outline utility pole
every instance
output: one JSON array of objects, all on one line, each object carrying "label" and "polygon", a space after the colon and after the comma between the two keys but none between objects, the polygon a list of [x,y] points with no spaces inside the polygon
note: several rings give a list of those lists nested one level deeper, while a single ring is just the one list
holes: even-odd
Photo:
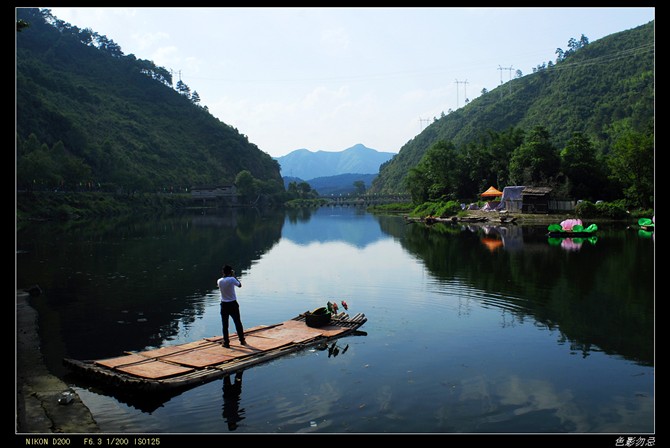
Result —
[{"label": "utility pole", "polygon": [[426,127],[429,120],[430,119],[425,119],[419,118],[421,131],[425,128],[424,123],[425,121],[426,125]]}]

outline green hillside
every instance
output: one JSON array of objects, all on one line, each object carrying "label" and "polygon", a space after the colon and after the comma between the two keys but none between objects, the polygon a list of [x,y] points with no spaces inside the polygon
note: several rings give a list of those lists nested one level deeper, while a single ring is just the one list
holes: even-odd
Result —
[{"label": "green hillside", "polygon": [[21,8],[17,10],[17,20],[28,24],[24,27],[16,27],[16,93],[17,189],[38,191],[46,189],[155,192],[171,191],[186,192],[193,186],[234,183],[241,172],[257,192],[270,195],[284,193],[279,164],[235,129],[214,117],[199,102],[198,93],[178,80],[174,88],[171,73],[149,61],[123,54],[122,49],[110,39],[89,29],[80,29],[57,19],[47,10]]},{"label": "green hillside", "polygon": [[[417,166],[430,148],[438,143],[454,146],[454,155],[459,155],[469,171],[455,174],[461,198],[486,189],[492,184],[501,189],[515,181],[507,165],[512,157],[512,150],[496,155],[495,145],[502,146],[501,141],[514,141],[517,147],[524,137],[540,126],[558,155],[578,132],[588,141],[593,152],[593,159],[603,171],[597,174],[604,180],[600,185],[603,190],[592,193],[603,199],[614,190],[620,192],[613,196],[621,198],[628,185],[609,170],[611,164],[606,158],[611,157],[624,128],[628,136],[634,131],[646,137],[653,134],[654,112],[654,56],[655,50],[654,21],[645,25],[611,35],[591,43],[570,39],[567,50],[554,62],[540,64],[532,73],[509,81],[491,91],[486,92],[463,107],[436,120],[422,132],[403,146],[396,157],[381,167],[370,191],[380,193],[409,192],[409,172]],[[555,173],[554,179],[546,179],[548,183],[566,182],[565,173]]]}]

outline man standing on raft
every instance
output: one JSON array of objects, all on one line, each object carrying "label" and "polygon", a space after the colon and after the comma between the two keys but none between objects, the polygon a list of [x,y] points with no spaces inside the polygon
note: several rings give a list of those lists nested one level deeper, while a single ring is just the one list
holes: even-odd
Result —
[{"label": "man standing on raft", "polygon": [[223,266],[223,277],[218,279],[217,284],[221,292],[220,306],[223,334],[223,347],[230,348],[229,329],[229,317],[231,317],[234,323],[240,344],[246,345],[240,314],[239,307],[236,296],[235,287],[242,287],[241,282],[234,276],[235,272],[230,265]]}]

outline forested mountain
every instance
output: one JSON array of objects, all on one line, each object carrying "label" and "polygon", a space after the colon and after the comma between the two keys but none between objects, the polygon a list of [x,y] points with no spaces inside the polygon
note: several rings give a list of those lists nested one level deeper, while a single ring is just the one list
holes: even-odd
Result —
[{"label": "forested mountain", "polygon": [[[18,8],[17,13],[16,52],[16,188],[28,190],[64,189],[69,190],[92,189],[106,191],[187,191],[191,186],[235,183],[254,198],[261,193],[271,196],[285,194],[279,162],[250,142],[246,136],[211,115],[199,102],[198,93],[180,81],[174,83],[170,71],[124,52],[114,41],[89,29],[80,29],[51,16],[49,10]],[[533,73],[513,79],[436,120],[408,143],[390,160],[382,164],[369,193],[411,193],[414,201],[473,198],[490,185],[549,185],[562,194],[581,199],[617,199],[622,197],[644,207],[653,203],[654,123],[654,21],[589,43],[587,38],[568,40],[568,51],[558,49],[556,62],[541,63]]]},{"label": "forested mountain", "polygon": [[233,183],[242,173],[247,187],[269,194],[284,193],[278,163],[232,127],[218,120],[200,105],[197,93],[180,81],[174,87],[170,71],[131,55],[124,55],[121,48],[110,39],[89,29],[80,29],[57,19],[47,10],[19,8],[17,12],[16,52],[16,89],[17,189],[95,189],[107,191],[187,191],[193,186]]},{"label": "forested mountain", "polygon": [[282,177],[297,177],[305,180],[351,173],[378,174],[380,165],[390,160],[396,153],[383,152],[367,147],[362,144],[358,144],[341,151],[311,151],[307,149],[298,149],[276,159],[280,164]]},{"label": "forested mountain", "polygon": [[[550,155],[557,170],[563,160],[559,157],[578,132],[579,144],[591,152],[582,162],[581,172],[600,185],[590,185],[590,193],[604,199],[608,192],[618,189],[618,198],[622,197],[621,191],[637,188],[631,195],[640,196],[642,201],[649,202],[653,170],[654,80],[654,58],[655,48],[654,21],[645,25],[611,35],[590,43],[584,35],[581,40],[570,39],[567,50],[556,49],[557,62],[541,63],[532,73],[509,81],[491,91],[486,92],[463,107],[438,119],[402,147],[397,156],[382,166],[370,192],[407,192],[414,186],[425,196],[440,196],[431,190],[439,190],[443,196],[472,197],[492,185],[502,188],[515,182],[524,182],[523,176],[531,170],[532,157],[526,157],[518,151],[526,139],[535,138],[527,146],[539,143],[552,148]],[[619,154],[644,139],[644,157],[631,158],[642,165],[645,186],[630,187],[627,182],[621,161],[611,159],[615,148],[620,147]],[[543,180],[549,183],[575,186],[577,173],[570,180],[565,172],[558,172]],[[428,165],[439,160],[445,164],[437,167],[448,180],[427,179]],[[442,147],[434,152],[450,153],[449,157],[427,159],[423,158],[435,144]],[[618,183],[614,187],[610,182],[614,177]],[[430,184],[416,186],[418,181]]]}]

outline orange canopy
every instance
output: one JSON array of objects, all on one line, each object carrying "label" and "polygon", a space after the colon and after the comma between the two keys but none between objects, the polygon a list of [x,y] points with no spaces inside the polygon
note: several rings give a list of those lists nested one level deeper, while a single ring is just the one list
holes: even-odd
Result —
[{"label": "orange canopy", "polygon": [[483,197],[496,197],[501,196],[504,194],[491,185],[485,192],[480,195]]}]

